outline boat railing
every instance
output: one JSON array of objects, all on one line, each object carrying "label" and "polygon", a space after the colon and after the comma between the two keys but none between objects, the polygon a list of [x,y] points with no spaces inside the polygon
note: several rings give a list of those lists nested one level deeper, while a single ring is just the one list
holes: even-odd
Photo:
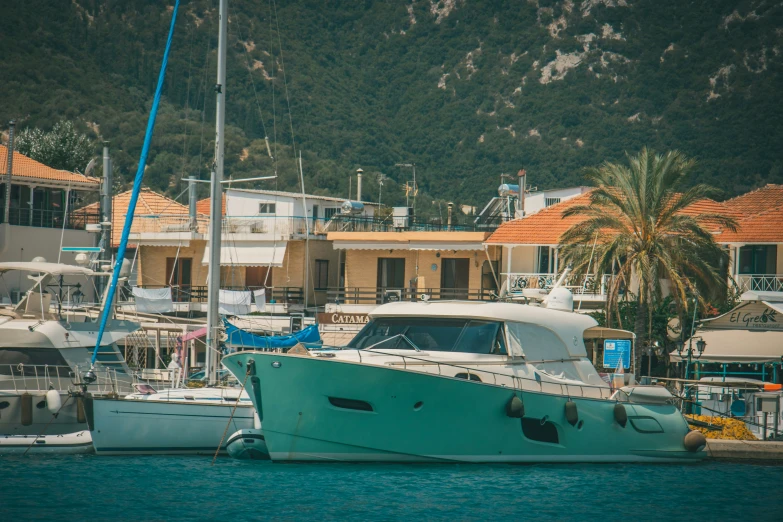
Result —
[{"label": "boat railing", "polygon": [[[79,380],[80,373],[78,365],[75,370],[71,366],[57,365],[37,365],[19,363],[0,365],[0,390],[13,391],[17,393],[23,392],[39,391],[43,392],[53,389],[60,391],[74,390],[83,384]],[[97,394],[111,393],[117,388],[117,370],[99,366],[96,370],[97,380],[87,386],[87,391]]]},{"label": "boat railing", "polygon": [[[452,377],[456,375],[467,380],[476,381],[507,387],[514,390],[525,391],[535,391],[572,397],[578,397],[604,399],[610,399],[615,391],[611,387],[576,383],[565,383],[552,380],[545,380],[537,370],[533,378],[501,373],[453,363],[449,363],[394,353],[383,352],[372,348],[357,350],[360,363],[363,363],[362,354],[384,355],[401,359],[399,363],[390,362],[389,365],[396,366],[402,365],[404,369],[409,369],[408,366],[417,366],[416,371],[427,371],[420,368],[433,367],[437,369],[437,374]],[[452,375],[445,375],[442,367],[464,370]]]}]

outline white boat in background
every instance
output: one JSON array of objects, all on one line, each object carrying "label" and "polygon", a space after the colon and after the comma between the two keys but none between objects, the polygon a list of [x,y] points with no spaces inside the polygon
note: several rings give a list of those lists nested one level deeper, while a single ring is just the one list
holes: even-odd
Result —
[{"label": "white boat in background", "polygon": [[[55,281],[62,287],[63,279],[71,277],[92,277],[102,275],[86,268],[62,264],[41,262],[0,262],[0,276],[12,271],[25,273],[37,283],[18,304],[0,308],[0,437],[3,441],[2,446],[24,445],[26,436],[41,436],[34,446],[52,448],[64,440],[45,438],[82,432],[87,429],[84,401],[80,394],[83,388],[74,381],[79,372],[90,367],[90,357],[97,340],[97,325],[86,314],[63,309],[62,303],[51,304],[54,296],[45,289]],[[139,328],[135,322],[111,320],[107,326],[99,354],[99,363],[96,369],[98,379],[87,387],[88,392],[95,394],[111,391],[126,393],[132,390],[129,384],[129,370],[116,343]],[[120,381],[107,386],[108,375],[121,377]],[[71,453],[70,443],[65,443],[61,448]],[[82,435],[78,441],[90,440]]]},{"label": "white boat in background", "polygon": [[100,398],[92,401],[93,413],[90,428],[96,453],[102,455],[141,454],[214,454],[218,448],[224,453],[228,434],[254,426],[255,411],[249,396],[238,387],[178,388],[156,391],[147,385],[138,385],[139,391],[121,398]]}]

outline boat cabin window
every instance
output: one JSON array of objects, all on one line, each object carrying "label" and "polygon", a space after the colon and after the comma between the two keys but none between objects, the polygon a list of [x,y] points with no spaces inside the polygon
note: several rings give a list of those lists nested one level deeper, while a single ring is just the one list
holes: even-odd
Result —
[{"label": "boat cabin window", "polygon": [[501,322],[453,318],[432,318],[388,317],[375,319],[366,325],[348,345],[356,349],[401,350],[444,351],[467,353],[507,355]]},{"label": "boat cabin window", "polygon": [[34,366],[56,366],[69,367],[68,362],[64,359],[59,350],[52,348],[0,348],[0,375],[20,375],[20,370],[19,365],[29,366],[29,368],[24,368],[24,375],[35,375],[35,370]]}]

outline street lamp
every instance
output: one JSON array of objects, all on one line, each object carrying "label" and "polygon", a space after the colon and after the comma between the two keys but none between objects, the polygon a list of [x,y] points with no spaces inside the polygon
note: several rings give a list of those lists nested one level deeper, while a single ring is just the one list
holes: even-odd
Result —
[{"label": "street lamp", "polygon": [[[697,360],[700,359],[703,354],[707,344],[701,336],[695,337],[691,336],[686,349],[684,341],[677,341],[676,348],[679,356],[683,358],[684,354],[687,355],[686,373],[685,378],[688,378],[690,364],[693,357]],[[694,351],[693,344],[694,339],[697,339],[696,344],[696,348]]]}]

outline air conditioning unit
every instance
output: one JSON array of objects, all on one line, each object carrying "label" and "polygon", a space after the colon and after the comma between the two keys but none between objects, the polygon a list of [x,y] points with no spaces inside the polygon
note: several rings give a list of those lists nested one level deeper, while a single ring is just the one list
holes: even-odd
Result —
[{"label": "air conditioning unit", "polygon": [[398,302],[402,300],[402,290],[386,290],[383,295],[383,303]]},{"label": "air conditioning unit", "polygon": [[267,232],[267,227],[265,222],[261,221],[257,222],[254,222],[251,226],[251,233],[255,233],[262,234]]},{"label": "air conditioning unit", "polygon": [[23,294],[20,290],[16,289],[17,290],[11,290],[10,293],[11,300],[13,304],[17,304],[22,299],[23,295]]}]

